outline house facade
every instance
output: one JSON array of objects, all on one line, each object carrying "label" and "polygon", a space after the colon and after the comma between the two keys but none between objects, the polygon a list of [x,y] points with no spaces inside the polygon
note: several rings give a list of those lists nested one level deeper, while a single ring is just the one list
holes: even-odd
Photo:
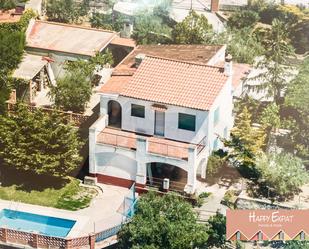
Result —
[{"label": "house facade", "polygon": [[218,137],[228,137],[233,124],[232,109],[232,88],[231,61],[227,61],[224,67],[213,66],[224,59],[225,46],[177,45],[158,45],[156,46],[139,46],[121,63],[115,69],[110,80],[101,88],[100,117],[90,129],[89,134],[89,171],[91,176],[96,177],[98,182],[120,185],[128,187],[134,182],[141,187],[154,184],[166,178],[170,180],[170,185],[187,193],[195,193],[198,175],[206,179],[207,160],[212,151],[223,147]]}]

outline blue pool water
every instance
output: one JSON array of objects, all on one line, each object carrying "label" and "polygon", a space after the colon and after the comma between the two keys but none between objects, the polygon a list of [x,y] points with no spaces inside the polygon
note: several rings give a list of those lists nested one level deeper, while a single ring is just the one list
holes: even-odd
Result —
[{"label": "blue pool water", "polygon": [[12,210],[6,209],[0,210],[0,227],[6,227],[14,230],[18,230],[28,232],[33,232],[45,235],[57,237],[66,237],[76,222],[76,221],[46,216],[23,212]]}]

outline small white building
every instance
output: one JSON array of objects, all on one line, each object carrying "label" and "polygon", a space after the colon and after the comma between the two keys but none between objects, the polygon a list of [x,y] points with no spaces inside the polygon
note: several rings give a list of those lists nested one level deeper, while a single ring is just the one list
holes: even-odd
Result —
[{"label": "small white building", "polygon": [[129,187],[135,181],[137,186],[155,185],[166,178],[170,179],[170,186],[189,193],[194,193],[197,185],[197,175],[206,178],[206,166],[208,157],[212,151],[223,147],[218,137],[228,137],[233,124],[232,82],[231,61],[227,61],[223,67],[213,66],[225,60],[225,46],[187,45],[150,45],[137,47],[125,60],[116,67],[110,80],[101,88],[100,117],[90,129],[89,134],[89,172],[91,176],[96,177],[98,182],[113,184]]}]

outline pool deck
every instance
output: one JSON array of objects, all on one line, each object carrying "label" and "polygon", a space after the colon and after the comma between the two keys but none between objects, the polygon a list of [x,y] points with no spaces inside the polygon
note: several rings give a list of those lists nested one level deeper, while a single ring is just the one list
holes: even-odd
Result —
[{"label": "pool deck", "polygon": [[100,190],[98,195],[93,199],[89,207],[76,211],[71,211],[41,206],[9,201],[0,200],[0,210],[5,209],[10,209],[23,212],[28,212],[40,215],[48,216],[65,219],[75,220],[76,222],[66,238],[73,238],[87,235],[94,232],[99,232],[112,227],[121,223],[123,219],[123,215],[117,211],[123,202],[124,198],[129,194],[129,189],[110,185],[100,184],[100,188],[103,190],[103,194]]}]

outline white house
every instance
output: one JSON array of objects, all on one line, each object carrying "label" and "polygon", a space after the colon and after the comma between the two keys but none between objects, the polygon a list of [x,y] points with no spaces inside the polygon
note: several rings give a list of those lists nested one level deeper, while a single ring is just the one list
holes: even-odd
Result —
[{"label": "white house", "polygon": [[213,66],[225,60],[225,46],[187,45],[150,45],[138,47],[130,54],[115,69],[110,80],[101,88],[100,117],[90,129],[89,134],[89,173],[100,182],[125,186],[130,186],[134,181],[140,188],[164,178],[169,178],[172,186],[180,188],[188,193],[195,193],[198,173],[205,179],[207,159],[211,152],[223,146],[217,136],[228,137],[233,124],[232,111],[232,92],[231,61],[227,60],[224,67]]}]

